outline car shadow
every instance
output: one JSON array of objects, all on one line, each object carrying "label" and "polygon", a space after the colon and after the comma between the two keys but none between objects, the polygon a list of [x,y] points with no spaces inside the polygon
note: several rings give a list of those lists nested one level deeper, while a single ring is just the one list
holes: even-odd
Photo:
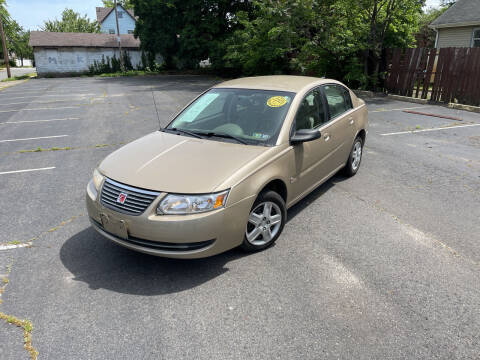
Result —
[{"label": "car shadow", "polygon": [[149,296],[180,292],[203,284],[223,274],[228,271],[227,263],[245,255],[241,250],[235,249],[219,255],[204,259],[186,260],[162,258],[132,251],[117,245],[97,233],[91,226],[69,238],[60,249],[60,258],[63,264],[74,276],[73,280],[87,283],[90,289],[105,289],[120,293]]},{"label": "car shadow", "polygon": [[[228,263],[235,260],[250,255],[237,248],[209,258],[189,260],[172,259],[157,257],[129,250],[113,243],[96,232],[92,227],[88,227],[67,240],[60,249],[60,259],[65,267],[74,275],[73,280],[87,283],[90,289],[105,289],[120,293],[136,295],[151,296],[175,293],[194,288],[228,272]],[[347,178],[337,175],[317,188],[305,198],[288,210],[288,216],[287,223],[293,219],[312,203],[319,198],[336,184]],[[263,251],[269,251],[271,247]]]}]

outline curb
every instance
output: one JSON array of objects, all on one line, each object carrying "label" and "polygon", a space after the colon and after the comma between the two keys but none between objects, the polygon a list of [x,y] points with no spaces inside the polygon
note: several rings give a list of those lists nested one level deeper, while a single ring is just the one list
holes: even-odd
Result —
[{"label": "curb", "polygon": [[386,96],[391,99],[401,101],[414,103],[423,104],[428,104],[430,100],[426,99],[421,99],[404,96],[389,94]]},{"label": "curb", "polygon": [[480,113],[480,107],[468,105],[459,104],[455,103],[449,103],[448,106],[450,108],[460,110],[468,111],[473,112]]},{"label": "curb", "polygon": [[385,93],[380,92],[376,92],[364,90],[352,90],[358,98],[371,98],[384,97],[386,96]]}]

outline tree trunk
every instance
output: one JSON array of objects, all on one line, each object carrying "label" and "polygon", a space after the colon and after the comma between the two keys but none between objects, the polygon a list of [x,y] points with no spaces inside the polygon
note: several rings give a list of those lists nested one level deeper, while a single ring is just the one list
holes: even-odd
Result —
[{"label": "tree trunk", "polygon": [[370,50],[366,49],[364,51],[364,73],[366,81],[365,84],[365,89],[368,89],[369,68],[369,51]]}]

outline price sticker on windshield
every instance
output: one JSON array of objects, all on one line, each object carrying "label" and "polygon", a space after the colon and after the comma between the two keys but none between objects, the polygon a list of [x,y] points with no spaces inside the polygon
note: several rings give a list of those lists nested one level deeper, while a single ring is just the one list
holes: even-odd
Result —
[{"label": "price sticker on windshield", "polygon": [[287,102],[287,98],[282,96],[273,96],[275,97],[271,97],[267,100],[267,104],[270,108],[271,107],[275,108],[284,106]]}]

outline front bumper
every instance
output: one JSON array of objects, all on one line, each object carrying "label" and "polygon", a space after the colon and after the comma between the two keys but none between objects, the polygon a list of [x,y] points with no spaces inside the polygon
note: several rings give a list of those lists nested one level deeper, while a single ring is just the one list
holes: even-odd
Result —
[{"label": "front bumper", "polygon": [[[93,227],[102,235],[118,244],[133,250],[157,256],[176,258],[198,258],[211,256],[228,250],[238,246],[242,243],[249,212],[254,201],[254,197],[247,198],[235,204],[212,212],[190,215],[157,215],[155,211],[159,202],[166,194],[160,194],[141,215],[135,216],[124,214],[102,206],[99,197],[92,181],[87,185],[86,204],[87,210]],[[125,234],[120,236],[107,230],[103,225],[106,219],[115,222],[121,222],[125,228]]]}]

